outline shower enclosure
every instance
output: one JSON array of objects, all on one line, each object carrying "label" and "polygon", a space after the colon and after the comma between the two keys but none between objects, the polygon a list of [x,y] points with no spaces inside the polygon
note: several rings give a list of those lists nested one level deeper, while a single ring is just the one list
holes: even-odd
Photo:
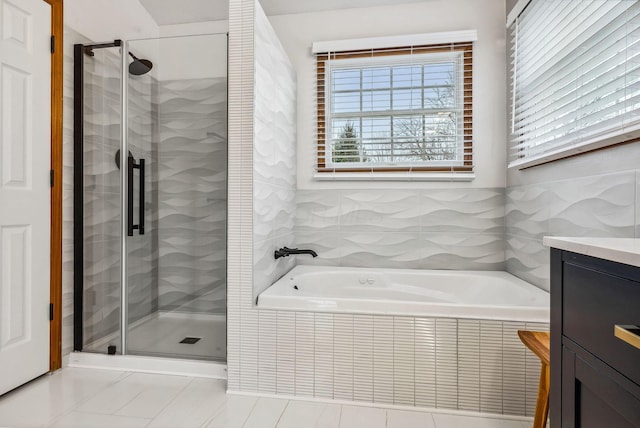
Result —
[{"label": "shower enclosure", "polygon": [[74,350],[87,352],[167,357],[219,361],[226,361],[226,259],[227,135],[227,34],[206,35],[75,45],[74,56]]}]

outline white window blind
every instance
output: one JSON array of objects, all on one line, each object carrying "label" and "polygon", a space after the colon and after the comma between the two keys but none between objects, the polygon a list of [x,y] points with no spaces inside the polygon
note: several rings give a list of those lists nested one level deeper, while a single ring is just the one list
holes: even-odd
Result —
[{"label": "white window blind", "polygon": [[434,45],[319,53],[317,57],[317,173],[399,172],[472,172],[472,42],[460,42]]},{"label": "white window blind", "polygon": [[532,0],[510,26],[511,88],[511,128],[509,166],[526,167],[628,140],[639,135],[640,121],[640,2],[633,0]]}]

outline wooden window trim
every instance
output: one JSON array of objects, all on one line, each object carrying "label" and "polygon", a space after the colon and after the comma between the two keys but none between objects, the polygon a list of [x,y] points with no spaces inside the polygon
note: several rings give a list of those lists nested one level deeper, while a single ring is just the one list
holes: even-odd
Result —
[{"label": "wooden window trim", "polygon": [[[323,53],[316,55],[316,75],[317,121],[316,131],[317,135],[317,146],[316,167],[318,173],[341,172],[443,172],[473,172],[473,125],[472,96],[473,44],[469,42],[399,47],[394,48]],[[463,58],[463,162],[462,166],[438,167],[398,167],[380,166],[345,168],[337,170],[326,166],[326,109],[325,88],[326,70],[325,62],[330,59],[334,60],[379,57],[413,54],[452,52],[462,52]]]}]

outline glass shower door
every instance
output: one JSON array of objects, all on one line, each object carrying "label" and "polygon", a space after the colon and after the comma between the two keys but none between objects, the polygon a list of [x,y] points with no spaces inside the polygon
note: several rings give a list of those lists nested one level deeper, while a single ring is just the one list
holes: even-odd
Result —
[{"label": "glass shower door", "polygon": [[127,45],[130,61],[127,86],[127,145],[130,153],[126,168],[127,234],[125,238],[126,258],[126,354],[226,361],[226,256],[227,138],[227,34],[216,34],[131,41]]},{"label": "glass shower door", "polygon": [[[118,41],[91,45],[87,39],[87,44],[74,45],[74,260],[74,350],[102,353],[115,353],[121,351],[121,300],[120,173],[113,159],[120,148],[121,58]],[[69,34],[76,39],[81,39],[78,34]]]}]

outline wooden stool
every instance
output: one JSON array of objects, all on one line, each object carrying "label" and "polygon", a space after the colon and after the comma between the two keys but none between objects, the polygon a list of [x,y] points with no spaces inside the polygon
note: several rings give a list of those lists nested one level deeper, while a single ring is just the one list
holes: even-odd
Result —
[{"label": "wooden stool", "polygon": [[541,369],[535,415],[533,428],[545,428],[547,423],[549,404],[550,370],[550,336],[548,332],[542,332],[522,330],[518,330],[518,334],[523,344],[541,359]]}]

